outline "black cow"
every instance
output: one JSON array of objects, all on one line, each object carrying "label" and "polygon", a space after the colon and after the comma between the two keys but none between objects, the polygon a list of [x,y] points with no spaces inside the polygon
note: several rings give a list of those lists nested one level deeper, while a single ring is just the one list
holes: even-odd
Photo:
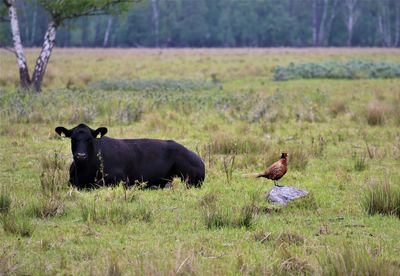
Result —
[{"label": "black cow", "polygon": [[114,185],[122,181],[127,183],[127,185],[133,185],[138,182],[143,182],[147,184],[147,187],[158,186],[163,188],[168,183],[176,176],[180,177],[184,181],[191,186],[200,187],[205,177],[205,167],[203,162],[198,155],[172,140],[142,139],[115,139],[107,137],[103,137],[107,132],[107,128],[103,127],[94,130],[83,124],[81,124],[69,130],[60,126],[54,130],[61,136],[63,134],[67,137],[71,138],[71,147],[74,160],[70,167],[70,181],[72,185],[81,188],[92,188],[100,186],[107,186]]}]

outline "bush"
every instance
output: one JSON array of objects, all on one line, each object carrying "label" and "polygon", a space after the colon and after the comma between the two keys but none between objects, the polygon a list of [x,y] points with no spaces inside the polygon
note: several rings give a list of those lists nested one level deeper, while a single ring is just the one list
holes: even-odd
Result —
[{"label": "bush", "polygon": [[322,63],[289,64],[288,66],[278,66],[273,69],[273,79],[276,81],[280,81],[298,79],[357,79],[380,78],[396,78],[400,77],[400,64],[396,63],[379,61],[355,60],[351,60],[346,62],[330,61]]},{"label": "bush", "polygon": [[400,218],[400,188],[393,185],[387,182],[381,182],[374,180],[368,180],[367,184],[368,186],[363,199],[363,205],[368,214],[372,215],[375,214],[394,215]]}]

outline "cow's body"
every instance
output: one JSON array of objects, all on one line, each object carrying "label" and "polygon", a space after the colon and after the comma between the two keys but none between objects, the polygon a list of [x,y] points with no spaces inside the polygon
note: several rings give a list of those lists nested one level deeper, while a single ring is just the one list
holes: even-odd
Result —
[{"label": "cow's body", "polygon": [[[205,177],[205,170],[203,161],[194,153],[183,146],[171,140],[143,139],[115,139],[107,137],[95,138],[95,135],[90,144],[90,148],[87,153],[83,153],[86,150],[78,149],[86,156],[81,160],[75,157],[78,155],[74,149],[74,140],[72,147],[74,160],[70,168],[70,182],[75,186],[79,188],[91,188],[99,186],[108,186],[117,184],[122,181],[129,185],[133,185],[137,183],[146,183],[147,187],[156,186],[163,187],[176,176],[187,182],[190,185],[197,187],[201,185]],[[80,127],[82,132],[86,130],[87,126],[80,125],[70,131],[73,139],[75,133],[80,133],[76,129]],[[84,140],[88,138],[78,138]],[[80,148],[76,144],[75,148]]]}]

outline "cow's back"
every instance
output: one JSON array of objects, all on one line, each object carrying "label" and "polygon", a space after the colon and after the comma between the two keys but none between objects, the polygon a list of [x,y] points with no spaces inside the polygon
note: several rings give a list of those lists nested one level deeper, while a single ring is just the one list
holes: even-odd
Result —
[{"label": "cow's back", "polygon": [[204,179],[204,164],[200,158],[194,153],[186,148],[182,145],[171,140],[147,139],[117,139],[105,137],[96,140],[95,144],[96,152],[100,152],[102,165],[107,184],[112,185],[122,181],[132,184],[136,182],[146,182],[150,186],[156,185],[164,186],[167,182],[171,181],[174,176],[178,176],[194,185],[199,186]]}]

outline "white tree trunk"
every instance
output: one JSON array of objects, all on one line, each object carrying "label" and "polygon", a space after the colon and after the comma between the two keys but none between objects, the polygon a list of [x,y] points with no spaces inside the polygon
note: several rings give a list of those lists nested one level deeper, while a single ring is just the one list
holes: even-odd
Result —
[{"label": "white tree trunk", "polygon": [[16,9],[14,5],[14,1],[6,0],[5,3],[8,8],[9,15],[13,42],[15,52],[19,69],[20,77],[20,84],[23,89],[28,89],[30,85],[30,81],[28,68],[22,45],[19,26],[17,14]]},{"label": "white tree trunk", "polygon": [[152,18],[153,20],[153,24],[155,40],[155,46],[158,47],[159,47],[159,10],[157,0],[151,0],[153,14]]},{"label": "white tree trunk", "polygon": [[34,70],[32,78],[32,84],[33,88],[36,92],[40,92],[41,88],[42,80],[53,49],[55,41],[56,35],[56,30],[58,25],[53,20],[48,24],[48,28],[46,32],[44,37],[44,41],[41,52],[36,62],[35,70]]},{"label": "white tree trunk", "polygon": [[352,46],[352,40],[354,27],[357,21],[358,17],[357,4],[358,0],[348,0],[346,1],[347,15],[347,19],[345,23],[346,23],[348,35],[347,40],[347,46],[350,47]]},{"label": "white tree trunk", "polygon": [[392,45],[392,36],[390,20],[389,13],[389,2],[387,1],[382,1],[382,6],[381,8],[378,12],[378,27],[380,35],[381,35],[382,41],[383,46],[387,47],[391,47]]},{"label": "white tree trunk", "polygon": [[396,10],[395,31],[395,39],[394,46],[399,46],[400,38],[400,4],[398,0],[396,3]]},{"label": "white tree trunk", "polygon": [[112,16],[109,16],[107,24],[107,26],[104,37],[103,43],[103,47],[106,47],[108,44],[110,32],[111,32],[112,22],[113,19]]},{"label": "white tree trunk", "polygon": [[317,0],[313,0],[313,33],[313,46],[317,46],[318,42],[318,19],[317,4]]},{"label": "white tree trunk", "polygon": [[318,42],[319,46],[322,46],[325,42],[325,33],[326,21],[328,6],[329,5],[328,0],[324,0],[323,3],[323,11],[321,20],[320,25],[319,41]]}]

